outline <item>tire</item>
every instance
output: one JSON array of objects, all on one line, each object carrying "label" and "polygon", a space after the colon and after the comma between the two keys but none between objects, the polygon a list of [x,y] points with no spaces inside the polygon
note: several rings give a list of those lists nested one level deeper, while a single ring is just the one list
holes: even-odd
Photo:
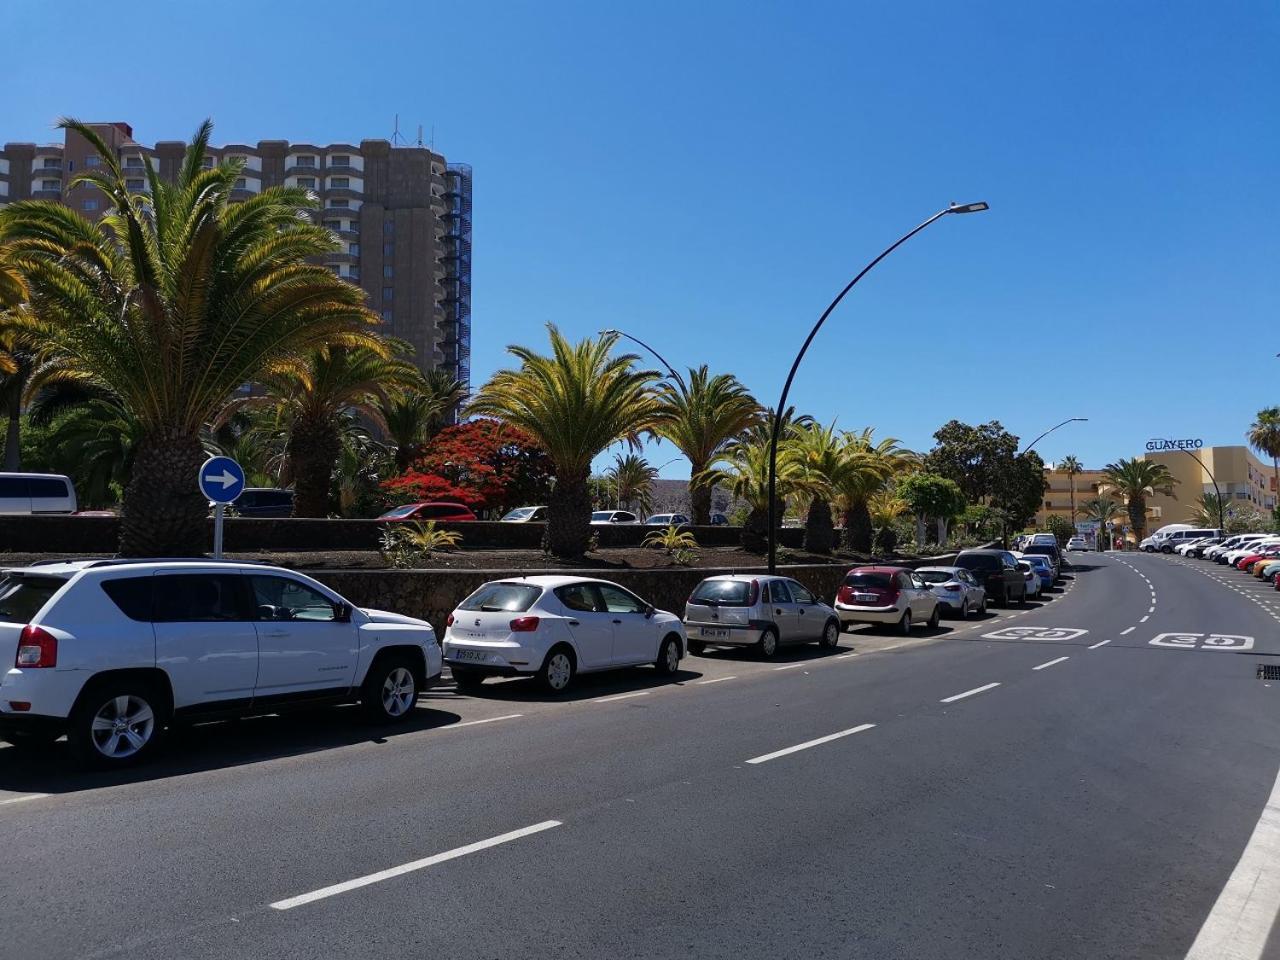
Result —
[{"label": "tire", "polygon": [[760,639],[757,644],[757,648],[761,656],[770,659],[776,656],[780,647],[778,635],[776,629],[772,627],[767,627],[763,632]]},{"label": "tire", "polygon": [[168,701],[153,684],[139,678],[119,677],[88,686],[73,709],[68,728],[68,738],[73,754],[82,765],[102,769],[116,769],[144,762],[154,753],[168,719]]},{"label": "tire", "polygon": [[839,642],[841,631],[839,620],[831,619],[826,623],[820,642],[821,647],[827,649],[832,649],[836,648]]},{"label": "tire", "polygon": [[1167,545],[1160,547],[1160,553],[1168,555],[1172,553],[1172,548]]},{"label": "tire", "polygon": [[400,723],[412,716],[420,687],[412,659],[400,654],[390,654],[376,659],[366,675],[361,691],[361,706],[367,718],[374,723]]},{"label": "tire", "polygon": [[654,665],[659,674],[665,676],[672,676],[678,671],[681,657],[681,649],[679,639],[673,635],[668,635],[661,644],[658,655]]},{"label": "tire", "polygon": [[707,646],[705,642],[698,640],[690,640],[688,645],[689,651],[691,654],[700,656],[704,654]]},{"label": "tire", "polygon": [[905,636],[911,636],[912,620],[910,609],[905,610],[901,619],[898,623],[897,628],[900,633]]},{"label": "tire", "polygon": [[936,604],[927,623],[929,629],[938,629],[940,622],[940,607]]},{"label": "tire", "polygon": [[1002,588],[1000,597],[998,603],[999,606],[1004,607],[1008,607],[1010,604],[1010,600],[1008,587],[1006,583]]},{"label": "tire", "polygon": [[959,618],[963,620],[968,620],[970,615],[970,610],[967,598],[962,600],[962,604],[959,615]]},{"label": "tire", "polygon": [[562,694],[571,687],[576,671],[576,660],[570,647],[562,644],[551,648],[537,674],[538,681],[545,690],[554,694]]},{"label": "tire", "polygon": [[1025,607],[1027,600],[1027,594],[1025,584],[1018,597],[1017,604],[1020,607]]},{"label": "tire", "polygon": [[987,602],[986,598],[985,593],[981,601],[978,609],[978,613],[985,616],[987,613]]},{"label": "tire", "polygon": [[453,676],[456,686],[460,689],[474,690],[479,688],[483,682],[484,678],[484,674],[471,669],[456,667],[451,667],[451,672]]}]

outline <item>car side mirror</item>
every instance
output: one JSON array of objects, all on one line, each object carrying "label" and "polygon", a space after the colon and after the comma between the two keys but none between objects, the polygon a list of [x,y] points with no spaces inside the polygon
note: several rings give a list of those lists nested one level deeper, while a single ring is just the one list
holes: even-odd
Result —
[{"label": "car side mirror", "polygon": [[351,622],[352,616],[352,606],[345,602],[335,604],[335,622],[347,623]]},{"label": "car side mirror", "polygon": [[646,606],[644,613],[646,619],[649,619],[653,617],[657,609],[651,604]]}]

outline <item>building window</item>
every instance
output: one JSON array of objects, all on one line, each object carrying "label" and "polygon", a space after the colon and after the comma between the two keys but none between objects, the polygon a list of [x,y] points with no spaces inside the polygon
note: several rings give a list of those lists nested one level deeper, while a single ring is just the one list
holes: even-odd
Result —
[{"label": "building window", "polygon": [[394,234],[394,220],[388,219],[383,222],[383,231],[384,235],[390,235]]},{"label": "building window", "polygon": [[350,165],[350,155],[335,155],[330,158],[330,166],[341,166],[345,167]]},{"label": "building window", "polygon": [[384,266],[383,271],[383,275],[385,279],[393,278],[394,274],[393,267],[389,264]]},{"label": "building window", "polygon": [[394,243],[384,243],[382,250],[383,257],[389,259],[393,257],[394,253]]},{"label": "building window", "polygon": [[60,181],[56,180],[46,179],[41,181],[41,189],[47,191],[58,191],[60,188]]},{"label": "building window", "polygon": [[316,166],[316,160],[315,156],[307,155],[298,155],[295,160],[295,165],[301,167],[312,167]]},{"label": "building window", "polygon": [[1046,510],[1048,510],[1052,508],[1052,506],[1051,501],[1046,500],[1045,502],[1044,500],[1044,506]]},{"label": "building window", "polygon": [[390,323],[393,319],[393,312],[390,310],[382,310],[381,313],[381,319],[385,322]]},{"label": "building window", "polygon": [[44,158],[43,163],[43,168],[47,170],[57,170],[61,169],[61,160],[56,158]]},{"label": "building window", "polygon": [[350,180],[348,177],[334,177],[330,179],[330,187],[333,189],[345,189],[349,188]]},{"label": "building window", "polygon": [[348,275],[351,280],[359,280],[360,276],[359,267],[357,266],[351,266]]},{"label": "building window", "polygon": [[316,179],[313,177],[298,177],[297,182],[298,186],[307,189],[314,189],[316,185]]},{"label": "building window", "polygon": [[231,155],[226,159],[230,162],[238,163],[243,164],[247,162],[247,157],[243,155]]},{"label": "building window", "polygon": [[344,208],[349,206],[349,200],[346,198],[333,198],[328,201],[328,205],[331,207],[340,208]]},{"label": "building window", "polygon": [[342,222],[335,220],[326,220],[322,222],[325,228],[336,232],[342,229]]},{"label": "building window", "polygon": [[391,301],[393,298],[393,287],[387,286],[382,287],[382,299],[385,301]]},{"label": "building window", "polygon": [[201,163],[202,169],[208,170],[213,168],[215,162],[215,158],[211,156],[203,156]]},{"label": "building window", "polygon": [[85,211],[97,211],[99,208],[99,201],[96,199],[88,199],[82,202],[82,209]]},{"label": "building window", "polygon": [[85,168],[94,168],[99,166],[101,158],[96,155],[90,155],[85,158]]},{"label": "building window", "polygon": [[358,256],[360,252],[359,242],[350,242],[348,245],[348,253],[354,256]]},{"label": "building window", "polygon": [[141,168],[144,166],[142,156],[132,155],[125,158],[125,167],[130,168]]},{"label": "building window", "polygon": [[241,190],[247,189],[247,182],[246,178],[241,177],[234,180],[234,189]]},{"label": "building window", "polygon": [[144,181],[141,179],[126,179],[126,188],[130,191],[142,191],[144,187]]}]

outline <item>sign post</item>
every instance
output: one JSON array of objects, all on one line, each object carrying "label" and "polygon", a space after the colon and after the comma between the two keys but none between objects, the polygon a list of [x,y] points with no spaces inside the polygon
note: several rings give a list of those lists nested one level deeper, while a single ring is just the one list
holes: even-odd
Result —
[{"label": "sign post", "polygon": [[230,457],[215,456],[208,459],[201,467],[198,474],[198,485],[203,496],[214,504],[214,559],[221,559],[223,550],[223,531],[225,506],[235,501],[245,488],[245,475],[242,467]]}]

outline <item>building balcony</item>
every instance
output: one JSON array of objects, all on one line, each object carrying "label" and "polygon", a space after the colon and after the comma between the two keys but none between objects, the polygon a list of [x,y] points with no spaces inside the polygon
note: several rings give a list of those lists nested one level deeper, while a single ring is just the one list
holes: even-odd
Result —
[{"label": "building balcony", "polygon": [[325,254],[326,263],[331,264],[359,264],[359,255],[344,252],[331,252]]},{"label": "building balcony", "polygon": [[364,170],[360,167],[348,163],[346,164],[329,164],[322,168],[326,175],[343,175],[363,178],[364,174]]},{"label": "building balcony", "polygon": [[61,190],[34,189],[31,193],[31,198],[41,200],[59,200],[62,194]]},{"label": "building balcony", "polygon": [[286,166],[285,171],[286,176],[292,175],[313,176],[319,177],[324,169],[314,164],[311,165],[297,164]]},{"label": "building balcony", "polygon": [[334,198],[363,199],[363,191],[350,188],[330,187],[328,188],[323,188],[327,207],[328,200]]}]

